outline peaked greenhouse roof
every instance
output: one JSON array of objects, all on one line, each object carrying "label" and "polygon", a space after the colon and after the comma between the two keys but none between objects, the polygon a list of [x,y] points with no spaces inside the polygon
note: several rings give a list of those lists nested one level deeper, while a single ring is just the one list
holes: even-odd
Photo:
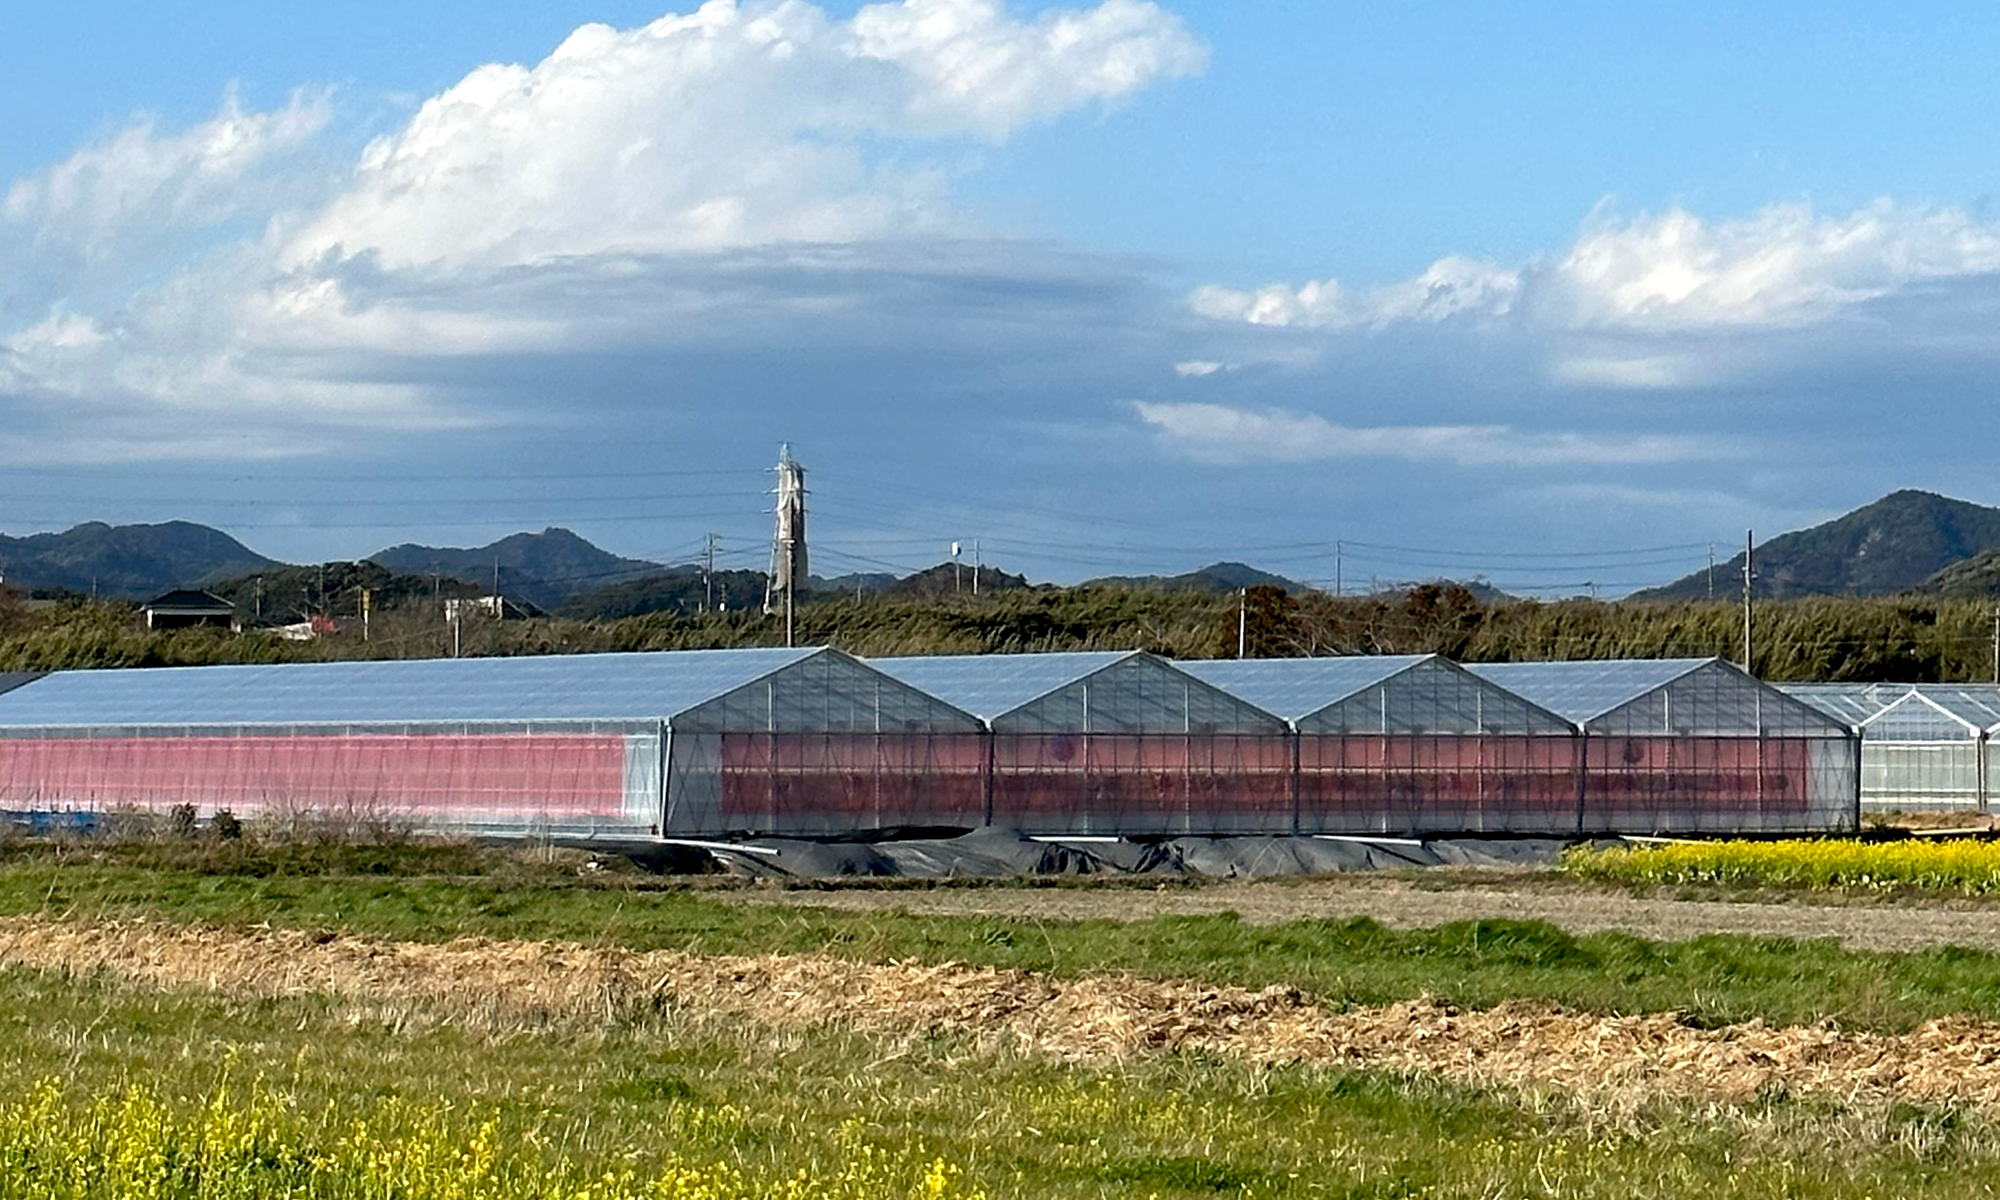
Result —
[{"label": "peaked greenhouse roof", "polygon": [[1807,703],[1853,726],[1859,726],[1908,693],[1910,684],[1789,682],[1772,684],[1777,689],[1794,698]]},{"label": "peaked greenhouse roof", "polygon": [[1923,692],[1910,690],[1859,724],[1864,739],[1871,741],[1916,742],[1977,740],[1988,723],[1968,719]]},{"label": "peaked greenhouse roof", "polygon": [[895,657],[867,661],[891,676],[985,720],[996,732],[1208,732],[1281,733],[1286,727],[1282,719],[1143,651]]},{"label": "peaked greenhouse roof", "polygon": [[[1918,709],[1927,706],[1956,721],[1985,731],[2000,728],[2000,685],[1976,683],[1931,684],[1887,683],[1788,683],[1775,685],[1782,691],[1858,727],[1866,726],[1866,735],[1877,740],[1928,740],[1919,733]],[[1904,714],[1891,724],[1876,721],[1895,708]],[[1911,709],[1908,702],[1911,696],[1922,697],[1923,704]],[[1957,735],[1946,734],[1945,741]]]},{"label": "peaked greenhouse roof", "polygon": [[[0,728],[51,727],[287,725],[606,720],[667,720],[729,696],[748,685],[815,664],[873,687],[906,690],[841,652],[823,648],[676,651],[577,655],[63,671],[0,695]],[[825,710],[833,705],[828,696],[799,696],[796,702]],[[798,691],[825,690],[833,680],[816,678]]]},{"label": "peaked greenhouse roof", "polygon": [[1807,736],[1851,736],[1851,727],[1817,708],[1771,687],[1719,658],[1702,659],[1618,660],[1467,665],[1467,669],[1593,732],[1626,736],[1756,736],[1772,732]]},{"label": "peaked greenhouse roof", "polygon": [[1503,733],[1569,735],[1575,728],[1565,719],[1437,655],[1407,655],[1189,661],[1178,664],[1185,670],[1291,722],[1304,733]]}]

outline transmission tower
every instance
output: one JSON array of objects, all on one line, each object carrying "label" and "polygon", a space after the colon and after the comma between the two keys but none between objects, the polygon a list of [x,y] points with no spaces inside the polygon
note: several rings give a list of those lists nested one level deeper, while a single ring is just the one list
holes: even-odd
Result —
[{"label": "transmission tower", "polygon": [[771,568],[767,581],[765,612],[774,615],[782,610],[785,621],[787,647],[795,642],[795,614],[797,589],[807,576],[806,518],[804,468],[792,458],[787,444],[782,446],[776,472],[775,527]]}]

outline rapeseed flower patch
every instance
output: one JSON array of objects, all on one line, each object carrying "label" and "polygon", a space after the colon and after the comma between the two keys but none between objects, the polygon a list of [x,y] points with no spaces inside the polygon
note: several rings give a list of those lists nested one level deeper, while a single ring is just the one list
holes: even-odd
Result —
[{"label": "rapeseed flower patch", "polygon": [[1596,851],[1577,849],[1565,856],[1562,869],[1575,877],[1608,882],[1656,884],[1711,883],[1727,885],[1881,890],[1924,889],[1982,895],[2000,893],[2000,842],[1959,838],[1876,842],[1835,839],[1683,842]]}]

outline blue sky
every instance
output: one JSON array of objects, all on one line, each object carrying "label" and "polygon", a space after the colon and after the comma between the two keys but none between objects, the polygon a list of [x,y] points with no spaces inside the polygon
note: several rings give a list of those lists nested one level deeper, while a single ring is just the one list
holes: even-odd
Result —
[{"label": "blue sky", "polygon": [[1622,590],[1684,574],[1755,525],[1761,539],[1910,485],[2000,504],[1976,430],[2000,376],[2000,214],[1992,210],[1996,25],[1943,5],[1374,5],[910,2],[711,6],[687,21],[640,3],[347,5],[297,12],[213,2],[192,15],[91,2],[0,16],[0,372],[0,529],[18,533],[85,520],[205,520],[280,558],[353,557],[406,540],[465,545],[556,523],[630,555],[682,558],[712,529],[744,566],[761,557],[768,464],[786,440],[810,469],[816,571],[921,568],[975,537],[996,564],[1058,581],[1240,558],[1301,578],[1343,582],[1477,574],[1522,591]]}]

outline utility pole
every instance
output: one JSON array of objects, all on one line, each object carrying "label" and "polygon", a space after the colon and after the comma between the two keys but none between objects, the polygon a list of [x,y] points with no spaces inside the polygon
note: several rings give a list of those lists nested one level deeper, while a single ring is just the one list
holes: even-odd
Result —
[{"label": "utility pole", "polygon": [[1237,656],[1239,660],[1247,657],[1247,586],[1239,591],[1239,614]]},{"label": "utility pole", "polygon": [[979,577],[982,565],[979,539],[975,538],[973,542],[974,570],[972,581],[972,593],[976,598],[979,594]]},{"label": "utility pole", "polygon": [[1715,564],[1715,543],[1709,542],[1708,548],[1707,587],[1708,599],[1712,601],[1715,596],[1715,582],[1714,578]]},{"label": "utility pole", "polygon": [[1754,673],[1752,669],[1752,600],[1754,575],[1753,560],[1753,532],[1746,529],[1746,537],[1743,573],[1743,668],[1746,673]]},{"label": "utility pole", "polygon": [[1335,591],[1336,597],[1343,595],[1342,569],[1343,565],[1343,543],[1338,539],[1335,544]]},{"label": "utility pole", "polygon": [[371,638],[372,590],[365,587],[361,589],[361,609],[364,643],[370,642]]},{"label": "utility pole", "polygon": [[713,612],[715,605],[714,582],[714,567],[718,538],[717,533],[711,532],[706,535],[704,566],[705,599],[702,611],[706,613]]},{"label": "utility pole", "polygon": [[1992,645],[1993,667],[1993,678],[1996,685],[2000,685],[2000,607],[1996,607],[1993,611],[1993,641]]},{"label": "utility pole", "polygon": [[962,591],[962,583],[960,569],[961,546],[959,542],[953,541],[950,546],[954,577],[954,596]]}]

